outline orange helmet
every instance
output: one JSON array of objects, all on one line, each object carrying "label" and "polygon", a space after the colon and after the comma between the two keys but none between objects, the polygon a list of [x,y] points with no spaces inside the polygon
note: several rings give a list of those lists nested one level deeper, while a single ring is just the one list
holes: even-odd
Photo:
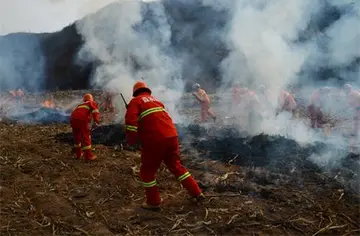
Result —
[{"label": "orange helmet", "polygon": [[84,95],[83,100],[85,102],[90,101],[94,101],[94,99],[92,95],[92,94],[87,93],[87,94]]},{"label": "orange helmet", "polygon": [[136,82],[133,87],[133,97],[136,97],[137,96],[139,92],[147,92],[151,94],[151,90],[150,89],[146,84],[145,82],[141,81],[137,82]]}]

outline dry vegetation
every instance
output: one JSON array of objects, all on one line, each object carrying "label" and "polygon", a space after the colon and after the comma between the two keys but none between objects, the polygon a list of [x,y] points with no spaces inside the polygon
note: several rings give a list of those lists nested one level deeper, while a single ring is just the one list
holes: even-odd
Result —
[{"label": "dry vegetation", "polygon": [[[71,145],[57,138],[62,135],[70,135],[70,127],[65,124],[41,125],[24,125],[4,122],[0,124],[1,208],[1,235],[330,235],[356,235],[360,234],[359,217],[359,197],[344,190],[321,174],[314,173],[302,178],[302,187],[291,181],[280,181],[288,177],[278,174],[270,173],[265,169],[252,169],[212,160],[201,159],[193,155],[182,156],[184,162],[199,182],[208,198],[202,205],[195,205],[188,200],[186,193],[163,166],[158,173],[161,194],[165,201],[162,211],[157,213],[143,211],[138,207],[144,199],[143,190],[139,182],[138,172],[140,163],[139,153],[118,149],[114,146],[96,145],[97,160],[93,162],[78,161],[71,158]],[[269,181],[269,175],[281,182]]]}]

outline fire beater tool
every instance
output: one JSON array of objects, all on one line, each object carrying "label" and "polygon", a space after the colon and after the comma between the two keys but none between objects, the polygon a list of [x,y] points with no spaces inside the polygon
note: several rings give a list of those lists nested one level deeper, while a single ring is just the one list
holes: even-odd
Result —
[{"label": "fire beater tool", "polygon": [[120,93],[120,94],[127,110],[128,106],[128,105],[122,93]]}]

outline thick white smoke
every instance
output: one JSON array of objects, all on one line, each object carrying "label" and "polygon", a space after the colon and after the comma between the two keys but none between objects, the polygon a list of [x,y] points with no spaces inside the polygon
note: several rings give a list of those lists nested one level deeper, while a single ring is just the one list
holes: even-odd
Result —
[{"label": "thick white smoke", "polygon": [[[303,48],[298,48],[295,44],[291,43],[298,36],[298,32],[306,27],[311,16],[311,12],[315,10],[311,0],[299,1],[295,1],[277,0],[272,2],[266,1],[238,1],[236,5],[231,25],[231,29],[229,35],[230,42],[232,46],[230,55],[223,67],[224,75],[224,81],[230,79],[244,82],[250,77],[255,85],[265,84],[271,89],[278,89],[284,86],[292,80],[300,70],[307,53]],[[243,61],[236,60],[241,57]]]},{"label": "thick white smoke", "polygon": [[[326,65],[335,68],[347,65],[359,56],[359,52],[352,49],[357,48],[359,33],[355,24],[359,19],[359,13],[356,6],[349,7],[347,2],[299,0],[288,1],[284,0],[269,1],[261,0],[226,0],[222,1],[202,0],[200,4],[217,12],[225,11],[230,16],[224,28],[215,34],[222,34],[230,51],[229,55],[222,61],[221,67],[223,87],[218,89],[218,96],[224,97],[225,88],[235,81],[241,82],[253,89],[262,84],[266,85],[272,92],[271,103],[276,105],[279,91],[302,79],[299,73],[306,68]],[[109,6],[79,22],[76,26],[85,39],[85,44],[79,54],[80,60],[96,60],[100,64],[93,76],[93,85],[112,89],[122,92],[130,100],[132,84],[144,77],[159,98],[167,98],[169,107],[175,108],[178,104],[183,85],[182,80],[185,74],[196,74],[201,70],[196,63],[188,64],[192,53],[196,55],[198,48],[179,54],[173,53],[172,28],[161,1],[150,5],[151,18],[145,18],[141,1],[120,1]],[[315,135],[307,129],[308,124],[293,120],[284,114],[277,117],[271,117],[257,125],[257,132],[264,132],[272,134],[280,133],[294,138],[300,141],[314,141]],[[341,18],[328,28],[313,33],[306,42],[298,42],[300,35],[311,29],[314,19],[322,14],[323,9],[332,5],[344,9]],[[312,92],[320,84],[313,84],[296,94],[307,101]],[[182,22],[184,30],[183,37],[177,35],[177,39],[191,37],[192,24]],[[349,73],[349,69],[345,71],[352,81],[358,81],[357,74],[360,70]],[[222,104],[217,110],[221,115],[227,112],[226,104]],[[174,5],[186,8],[186,1],[173,1]],[[171,84],[175,90],[170,92],[165,90]],[[244,111],[240,109],[234,112],[239,117]],[[329,106],[335,111],[339,111],[332,102]],[[204,37],[209,41],[217,39],[210,37]],[[173,3],[165,0],[164,5]],[[186,64],[187,71],[181,67]],[[346,8],[352,9],[346,13]],[[194,6],[189,4],[189,8]]]},{"label": "thick white smoke", "polygon": [[[254,1],[238,0],[235,6],[228,36],[230,49],[230,55],[222,62],[223,82],[226,87],[233,82],[240,82],[253,89],[257,89],[262,83],[273,92],[272,103],[276,103],[279,92],[299,79],[299,73],[304,67],[304,63],[312,59],[314,64],[321,64],[325,57],[329,67],[339,67],[347,65],[357,57],[360,57],[358,48],[359,36],[359,30],[356,22],[359,22],[359,15],[355,10],[346,14],[323,33],[328,39],[328,50],[325,56],[319,47],[325,47],[316,39],[324,35],[315,35],[312,40],[302,44],[297,42],[299,35],[307,29],[312,19],[320,13],[325,5],[319,1],[301,0],[288,1],[284,0],[268,1],[260,0]],[[318,85],[314,83],[306,92],[306,96],[310,96],[312,92]],[[330,3],[342,5],[339,1],[330,1]],[[355,77],[351,80],[359,80],[360,77]],[[221,88],[219,95],[224,93]],[[269,133],[273,130],[264,129]],[[354,74],[360,71],[356,70]],[[271,123],[270,127],[274,127]]]},{"label": "thick white smoke", "polygon": [[[10,34],[8,33],[27,32],[41,33],[44,32],[55,32],[72,23],[90,12],[83,10],[88,8],[90,5],[92,10],[97,10],[106,5],[103,4],[98,4],[97,8],[93,7],[93,0],[33,0],[29,1],[17,0],[0,0],[0,35]],[[106,2],[106,1],[96,1],[99,2]]]},{"label": "thick white smoke", "polygon": [[[265,85],[270,91],[271,99],[270,104],[276,106],[278,95],[282,89],[294,82],[306,59],[309,53],[308,49],[308,45],[302,46],[296,45],[295,41],[299,33],[307,27],[312,15],[316,13],[320,5],[311,0],[297,1],[289,1],[283,0],[271,1],[253,1],[243,0],[241,1],[236,1],[232,14],[232,18],[228,35],[228,43],[230,50],[230,54],[222,63],[223,80],[224,88],[219,90],[219,97],[227,89],[229,84],[239,82],[245,86],[255,90],[261,85]],[[294,124],[286,114],[275,118],[271,116],[263,122],[259,121],[255,124],[256,130],[247,130],[253,133],[262,132],[273,134],[282,134],[288,135],[292,132],[296,132],[298,136],[300,127],[305,127],[305,124]],[[249,111],[233,108],[229,114],[239,117],[244,116],[246,118],[238,120],[242,129],[251,129],[255,126],[249,126],[246,116]],[[301,134],[301,140],[308,140],[308,134]],[[227,112],[224,108],[221,112]]]},{"label": "thick white smoke", "polygon": [[35,33],[53,32],[58,31],[92,11],[98,10],[110,2],[108,1],[80,0],[73,1],[71,0],[34,0],[30,1],[14,0],[9,1],[5,0],[0,0],[0,91],[5,90],[21,88],[25,90],[40,90],[44,88],[45,80],[47,77],[46,70],[49,60],[45,57],[43,49],[44,41],[48,35],[32,34]]},{"label": "thick white smoke", "polygon": [[[144,79],[148,86],[152,89],[155,96],[165,101],[167,107],[171,114],[176,117],[177,113],[175,109],[180,97],[183,87],[183,85],[180,79],[181,74],[181,61],[162,50],[170,49],[170,43],[171,31],[162,4],[155,4],[150,6],[150,11],[155,17],[153,22],[143,22],[141,1],[122,1],[110,5],[101,10],[101,11],[82,20],[77,23],[77,29],[84,37],[85,43],[79,54],[79,60],[94,60],[100,63],[93,76],[93,85],[99,87],[123,93],[125,97],[129,100],[132,94],[132,87],[135,82]],[[124,108],[121,104],[115,104],[120,108]],[[118,117],[123,117],[122,111]],[[169,92],[171,89],[171,97]]]}]

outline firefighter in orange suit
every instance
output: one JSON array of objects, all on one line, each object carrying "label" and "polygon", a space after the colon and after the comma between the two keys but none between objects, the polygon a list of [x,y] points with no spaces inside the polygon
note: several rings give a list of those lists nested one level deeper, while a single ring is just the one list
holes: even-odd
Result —
[{"label": "firefighter in orange suit", "polygon": [[233,98],[233,102],[234,104],[238,104],[239,102],[240,95],[239,97],[240,89],[240,85],[239,83],[235,83],[233,86],[232,91]]},{"label": "firefighter in orange suit", "polygon": [[214,121],[216,120],[216,116],[215,114],[210,107],[210,99],[208,95],[204,89],[201,89],[200,85],[197,83],[193,85],[193,90],[194,90],[193,94],[196,98],[201,104],[201,121],[204,122],[206,121],[208,116],[210,116]]},{"label": "firefighter in orange suit", "polygon": [[23,99],[24,95],[24,93],[20,88],[16,91],[16,95],[19,100]]},{"label": "firefighter in orange suit", "polygon": [[113,100],[115,96],[115,94],[108,91],[107,91],[105,92],[104,93],[104,97],[103,95],[104,101],[104,108],[106,111],[113,112],[115,111],[115,109],[113,105]]},{"label": "firefighter in orange suit", "polygon": [[284,90],[281,90],[278,99],[278,106],[276,110],[276,112],[277,114],[281,112],[286,111],[292,113],[294,116],[297,105],[297,104],[293,95],[288,92]]},{"label": "firefighter in orange suit", "polygon": [[10,90],[9,93],[10,99],[8,99],[12,102],[15,102],[16,100],[16,92],[14,90]]},{"label": "firefighter in orange suit", "polygon": [[89,123],[93,118],[95,122],[93,128],[98,126],[99,122],[99,113],[98,106],[94,100],[93,96],[90,94],[85,94],[83,99],[83,103],[77,106],[73,112],[72,112],[70,121],[73,133],[74,140],[75,144],[74,148],[75,150],[76,159],[80,159],[82,155],[82,150],[84,153],[84,160],[93,160],[97,157],[92,153],[91,138],[90,134]]},{"label": "firefighter in orange suit", "polygon": [[128,105],[127,111],[125,116],[127,145],[133,146],[136,145],[138,138],[142,146],[140,176],[144,185],[147,200],[142,204],[142,208],[150,210],[159,210],[162,202],[158,189],[155,174],[163,161],[169,170],[188,191],[191,196],[196,200],[203,200],[204,196],[201,191],[197,183],[186,168],[182,165],[179,156],[179,147],[177,131],[170,116],[165,109],[163,103],[151,96],[151,91],[143,81],[135,83],[133,90],[133,98]]},{"label": "firefighter in orange suit", "polygon": [[310,100],[310,104],[309,104],[307,109],[310,117],[311,124],[311,128],[323,128],[324,124],[324,120],[325,114],[324,116],[323,110],[329,97],[331,90],[329,87],[324,87],[322,88],[316,89],[311,96]]}]

